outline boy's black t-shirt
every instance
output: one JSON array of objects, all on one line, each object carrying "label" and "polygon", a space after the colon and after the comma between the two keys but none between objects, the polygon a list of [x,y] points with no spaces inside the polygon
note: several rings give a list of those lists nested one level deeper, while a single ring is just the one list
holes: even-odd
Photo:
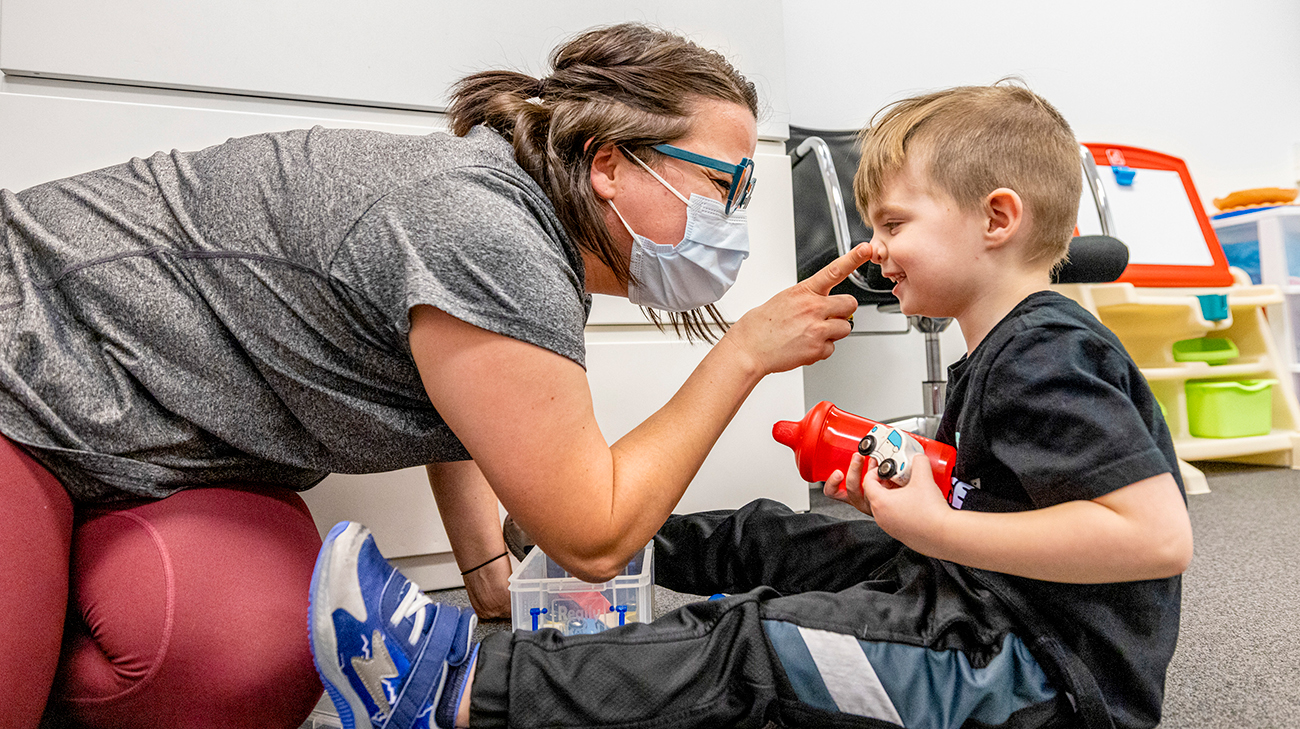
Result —
[{"label": "boy's black t-shirt", "polygon": [[[1012,310],[971,353],[950,367],[946,408],[936,438],[957,447],[952,504],[961,509],[984,511],[1025,511],[1073,500],[1089,500],[1150,477],[1170,472],[1183,488],[1170,433],[1146,381],[1115,335],[1075,302],[1047,290],[1029,296]],[[1179,622],[1181,578],[1088,585],[1064,584],[969,570],[1008,600],[1031,631],[1051,634],[1034,636],[1059,643],[1086,667],[1118,727],[1150,727],[1158,722],[1166,670],[1175,648]]]}]

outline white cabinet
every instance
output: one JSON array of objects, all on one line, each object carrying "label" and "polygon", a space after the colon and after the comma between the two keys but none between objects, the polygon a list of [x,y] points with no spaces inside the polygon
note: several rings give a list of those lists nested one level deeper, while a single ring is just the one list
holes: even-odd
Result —
[{"label": "white cabinet", "polygon": [[407,576],[425,589],[437,589],[461,586],[462,581],[423,467],[416,467],[386,473],[358,475],[332,474],[319,484],[301,495],[309,507],[322,538],[339,521],[356,521],[370,528],[382,553],[396,564]]},{"label": "white cabinet", "polygon": [[[797,511],[809,509],[808,485],[799,477],[792,452],[771,437],[772,425],[779,420],[797,420],[804,415],[802,370],[771,375],[759,383],[720,438],[675,510],[679,513],[738,507],[760,497],[780,501]],[[598,422],[605,438],[612,443],[645,420],[668,401],[708,351],[709,346],[670,339],[656,331],[604,331],[591,327],[587,334],[588,370]]]}]

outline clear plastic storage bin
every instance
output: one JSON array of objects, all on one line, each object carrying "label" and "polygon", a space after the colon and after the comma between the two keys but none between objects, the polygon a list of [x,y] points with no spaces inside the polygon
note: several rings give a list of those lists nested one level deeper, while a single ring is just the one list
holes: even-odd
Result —
[{"label": "clear plastic storage bin", "polygon": [[1289,374],[1294,391],[1300,391],[1300,205],[1291,204],[1225,213],[1214,216],[1212,222],[1229,264],[1244,270],[1254,283],[1278,286],[1284,297],[1284,304],[1268,306],[1269,328],[1278,347],[1283,370]]},{"label": "clear plastic storage bin", "polygon": [[535,546],[509,579],[513,629],[529,631],[552,627],[567,635],[597,633],[630,622],[652,622],[653,615],[653,542],[650,542],[619,575],[607,582],[595,584],[586,582],[572,576]]},{"label": "clear plastic storage bin", "polygon": [[1300,206],[1287,205],[1218,215],[1211,221],[1229,264],[1242,269],[1249,274],[1253,283],[1292,286],[1300,285]]}]

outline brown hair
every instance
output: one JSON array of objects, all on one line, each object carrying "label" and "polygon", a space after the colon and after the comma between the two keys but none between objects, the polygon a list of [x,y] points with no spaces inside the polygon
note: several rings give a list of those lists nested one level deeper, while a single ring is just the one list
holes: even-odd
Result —
[{"label": "brown hair", "polygon": [[1005,79],[993,85],[959,87],[902,100],[880,110],[860,136],[861,159],[854,183],[856,202],[865,220],[869,201],[880,195],[885,179],[903,168],[909,154],[916,155],[928,179],[965,209],[980,209],[987,194],[1002,187],[1014,190],[1025,203],[1030,227],[1029,245],[1025,250],[1027,262],[1047,261],[1054,267],[1064,261],[1077,219],[1082,181],[1080,148],[1068,123],[1049,102],[1013,80]]},{"label": "brown hair", "polygon": [[[535,179],[549,197],[567,233],[577,245],[608,266],[621,284],[631,283],[630,262],[605,224],[606,203],[592,189],[590,175],[593,158],[603,143],[615,143],[653,165],[661,158],[650,146],[680,139],[691,130],[695,101],[702,97],[740,104],[757,116],[757,90],[723,56],[670,32],[641,24],[629,23],[588,30],[555,49],[550,56],[551,75],[540,80],[518,72],[499,70],[472,74],[454,85],[449,113],[453,133],[462,137],[477,125],[487,125],[513,144],[517,163]],[[668,316],[676,332],[712,341],[709,320],[726,329],[721,315],[713,306]],[[662,326],[658,312],[642,309],[657,326]]]}]

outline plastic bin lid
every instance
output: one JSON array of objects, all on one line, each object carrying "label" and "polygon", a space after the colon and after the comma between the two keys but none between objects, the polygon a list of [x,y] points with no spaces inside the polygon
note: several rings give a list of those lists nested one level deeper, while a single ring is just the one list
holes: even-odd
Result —
[{"label": "plastic bin lid", "polygon": [[1278,381],[1273,379],[1262,379],[1258,380],[1192,381],[1186,383],[1188,387],[1205,390],[1226,390],[1230,389],[1245,392],[1258,392],[1272,387]]}]

